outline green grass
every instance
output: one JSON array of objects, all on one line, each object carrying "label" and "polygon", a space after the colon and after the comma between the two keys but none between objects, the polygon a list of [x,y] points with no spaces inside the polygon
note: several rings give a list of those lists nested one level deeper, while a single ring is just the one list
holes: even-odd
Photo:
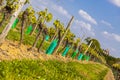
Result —
[{"label": "green grass", "polygon": [[38,60],[14,60],[12,61],[4,61],[0,62],[0,80],[103,80],[104,77],[108,71],[108,70],[109,69],[104,66],[100,64],[84,64],[76,62],[68,62],[66,63],[61,61],[53,60],[44,61]]},{"label": "green grass", "polygon": [[[7,39],[14,41],[20,41],[20,32],[12,30],[11,29],[7,36]],[[35,36],[36,38],[35,34],[34,37],[32,34],[32,36],[24,34],[23,44],[27,45],[31,45],[32,46],[35,40]],[[46,50],[48,47],[50,43],[50,42],[45,41],[42,47],[43,50]],[[36,47],[38,48],[39,45],[42,39],[40,38],[38,42]]]}]

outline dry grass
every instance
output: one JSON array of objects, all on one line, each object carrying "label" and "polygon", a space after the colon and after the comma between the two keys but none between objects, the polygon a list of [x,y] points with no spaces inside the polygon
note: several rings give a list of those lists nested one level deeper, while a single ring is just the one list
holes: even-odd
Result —
[{"label": "dry grass", "polygon": [[28,49],[32,46],[28,45],[24,45],[18,46],[20,44],[16,41],[12,42],[12,41],[7,40],[5,41],[4,41],[2,45],[0,47],[0,60],[8,60],[21,59],[25,59],[23,58],[28,59],[34,59],[49,60],[56,60],[54,59],[59,60],[66,62],[72,61],[75,62],[73,61],[78,62],[86,64],[88,63],[91,64],[89,63],[94,64],[100,64],[95,62],[89,61],[90,62],[86,61],[79,61],[75,59],[73,59],[69,57],[64,57],[59,54],[60,55],[46,55],[44,52],[38,53],[36,48],[34,51],[28,51]]}]

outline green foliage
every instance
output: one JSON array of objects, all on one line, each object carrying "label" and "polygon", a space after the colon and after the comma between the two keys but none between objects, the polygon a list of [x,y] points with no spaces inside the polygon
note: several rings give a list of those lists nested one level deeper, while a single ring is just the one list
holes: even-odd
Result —
[{"label": "green foliage", "polygon": [[43,11],[38,12],[38,16],[39,15],[37,22],[38,20],[38,24],[40,21],[41,23],[50,22],[51,21],[53,17],[52,13],[48,13],[48,10],[46,9]]},{"label": "green foliage", "polygon": [[37,21],[35,16],[35,12],[32,6],[30,6],[26,9],[28,21],[33,24],[37,22],[35,21]]},{"label": "green foliage", "polygon": [[116,63],[111,66],[120,70],[120,64],[118,63]]},{"label": "green foliage", "polygon": [[59,20],[55,20],[53,24],[56,28],[59,28],[61,23],[60,22]]},{"label": "green foliage", "polygon": [[[74,43],[75,34],[73,33],[69,30],[68,31],[67,35],[66,35],[64,40],[67,40],[67,38],[69,43]],[[78,42],[79,42],[79,41],[78,40]]]},{"label": "green foliage", "polygon": [[108,65],[111,66],[116,63],[120,62],[120,59],[118,58],[112,57],[114,56],[106,55],[104,54],[105,59]]},{"label": "green foliage", "polygon": [[54,27],[48,27],[48,33],[50,37],[54,36],[56,31],[55,31]]},{"label": "green foliage", "polygon": [[[99,55],[93,48],[90,48],[88,49],[89,55],[92,55],[99,60],[97,61],[105,64],[106,62],[106,58],[105,60],[104,56]],[[83,43],[82,44],[82,49],[81,53],[84,53],[88,46],[87,44]]]},{"label": "green foliage", "polygon": [[5,15],[3,14],[5,13],[0,13],[0,22],[3,20]]},{"label": "green foliage", "polygon": [[91,47],[97,51],[99,51],[101,54],[102,51],[101,46],[98,40],[97,39],[93,39],[90,37],[88,37],[84,40],[87,42],[88,46],[92,40],[93,44],[92,42]]},{"label": "green foliage", "polygon": [[99,80],[103,80],[103,79],[108,71],[108,68],[100,64],[88,64],[90,63],[84,64],[76,62],[68,62],[66,63],[61,61],[53,60],[44,61],[38,60],[14,60],[12,61],[4,61],[0,62],[0,79],[3,80],[96,80],[94,79]]},{"label": "green foliage", "polygon": [[19,5],[19,0],[6,0],[6,6],[10,8],[8,9],[11,9],[11,11],[14,11],[18,9],[19,7],[18,3]]}]

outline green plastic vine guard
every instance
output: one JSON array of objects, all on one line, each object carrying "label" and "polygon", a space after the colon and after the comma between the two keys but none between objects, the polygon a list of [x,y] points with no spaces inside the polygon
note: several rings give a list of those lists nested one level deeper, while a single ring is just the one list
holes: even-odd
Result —
[{"label": "green plastic vine guard", "polygon": [[46,54],[51,55],[52,54],[54,50],[57,45],[58,39],[56,39],[52,41],[50,45],[46,51]]},{"label": "green plastic vine guard", "polygon": [[70,46],[66,46],[65,50],[63,51],[62,56],[65,57],[70,48]]},{"label": "green plastic vine guard", "polygon": [[30,27],[29,25],[25,33],[25,34],[29,35],[31,32],[33,28],[31,24]]},{"label": "green plastic vine guard", "polygon": [[19,21],[19,19],[17,17],[16,19],[12,25],[12,29],[14,29]]},{"label": "green plastic vine guard", "polygon": [[45,38],[46,41],[48,41],[50,37],[49,35],[46,35]]},{"label": "green plastic vine guard", "polygon": [[90,57],[88,56],[86,56],[86,61],[89,61],[90,59]]},{"label": "green plastic vine guard", "polygon": [[74,58],[77,54],[79,52],[78,49],[75,51],[74,51],[71,57]]},{"label": "green plastic vine guard", "polygon": [[78,60],[82,60],[83,56],[83,53],[80,53],[79,57],[78,55]]},{"label": "green plastic vine guard", "polygon": [[86,55],[83,55],[82,61],[83,60],[89,61],[90,57]]},{"label": "green plastic vine guard", "polygon": [[82,60],[85,60],[85,57],[87,56],[83,55]]}]

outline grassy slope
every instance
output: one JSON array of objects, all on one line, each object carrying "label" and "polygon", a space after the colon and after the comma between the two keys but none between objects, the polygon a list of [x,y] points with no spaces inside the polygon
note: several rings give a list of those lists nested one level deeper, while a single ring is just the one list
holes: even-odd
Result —
[{"label": "grassy slope", "polygon": [[[19,41],[20,39],[20,32],[16,31],[16,29],[14,29],[10,31],[7,37],[7,39],[14,41]],[[23,44],[28,45],[32,45],[35,39],[35,36],[37,35],[32,35],[32,36],[24,34],[24,39]],[[49,48],[50,41],[46,41],[43,43],[42,50],[43,51],[47,50],[48,46]],[[105,59],[103,57],[99,56],[97,55],[99,54],[92,54],[95,56],[103,63],[106,63]],[[71,56],[73,51],[73,49],[70,49],[67,56]],[[41,37],[38,42],[36,47],[38,47],[41,42]],[[59,50],[63,49],[61,48],[61,46]],[[18,29],[17,28],[17,30],[18,30]]]},{"label": "grassy slope", "polygon": [[[70,62],[66,63],[61,61],[51,60],[47,61],[43,61],[39,60],[40,61],[30,60],[23,60],[21,61],[15,60],[13,61],[4,61],[0,62],[0,80],[36,80],[34,79],[43,80],[82,80],[103,80],[103,79],[107,73],[109,69],[104,66],[100,64],[93,64],[89,63],[85,64],[76,62]],[[8,33],[7,39],[14,41],[19,41],[20,35],[21,34],[12,30]],[[25,35],[24,44],[29,45],[33,44],[33,42],[35,38],[34,36],[29,36]],[[49,43],[47,42],[45,42],[43,46],[43,50],[45,50],[48,46]],[[40,40],[37,45],[38,47]]]},{"label": "grassy slope", "polygon": [[108,68],[103,65],[95,63],[93,64],[89,63],[83,64],[85,63],[73,62],[66,62],[54,60],[49,60],[45,61],[39,60],[14,60],[12,61],[4,61],[0,62],[0,80],[103,80],[103,79],[107,73],[108,72]]}]

